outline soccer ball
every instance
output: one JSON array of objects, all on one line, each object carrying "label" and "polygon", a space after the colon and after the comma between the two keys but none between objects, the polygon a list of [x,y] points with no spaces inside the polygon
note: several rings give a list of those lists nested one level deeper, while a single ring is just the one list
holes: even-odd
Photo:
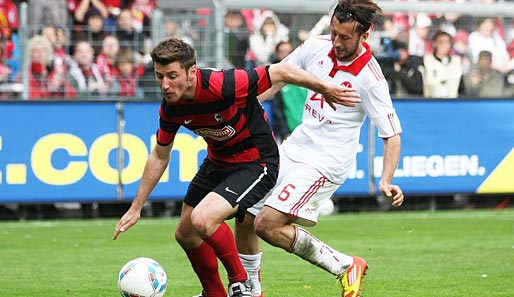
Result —
[{"label": "soccer ball", "polygon": [[140,257],[129,261],[120,269],[118,280],[118,286],[122,296],[125,297],[159,297],[163,296],[167,288],[168,280],[167,276],[162,266],[156,261],[152,259],[144,257]]}]

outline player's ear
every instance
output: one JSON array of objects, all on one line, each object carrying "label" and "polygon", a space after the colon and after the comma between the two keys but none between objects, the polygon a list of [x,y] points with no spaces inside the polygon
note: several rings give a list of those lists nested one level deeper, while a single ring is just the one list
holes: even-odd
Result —
[{"label": "player's ear", "polygon": [[196,75],[197,67],[196,69],[196,64],[195,64],[191,66],[188,71],[188,76],[191,77],[195,77]]},{"label": "player's ear", "polygon": [[361,35],[361,42],[367,41],[369,37],[370,33],[369,35],[369,31],[367,31]]}]

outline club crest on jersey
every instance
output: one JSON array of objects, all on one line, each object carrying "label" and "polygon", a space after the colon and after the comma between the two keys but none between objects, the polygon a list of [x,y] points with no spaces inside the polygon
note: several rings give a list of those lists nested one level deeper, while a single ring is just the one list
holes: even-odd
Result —
[{"label": "club crest on jersey", "polygon": [[210,138],[217,141],[222,141],[227,139],[231,137],[235,134],[235,129],[230,126],[226,126],[220,129],[203,128],[195,130],[193,132],[198,135],[205,138]]},{"label": "club crest on jersey", "polygon": [[217,114],[214,114],[214,118],[218,123],[222,122],[222,118],[219,114],[215,113]]},{"label": "club crest on jersey", "polygon": [[351,82],[347,81],[345,81],[341,83],[341,86],[349,88],[352,88],[352,86]]}]

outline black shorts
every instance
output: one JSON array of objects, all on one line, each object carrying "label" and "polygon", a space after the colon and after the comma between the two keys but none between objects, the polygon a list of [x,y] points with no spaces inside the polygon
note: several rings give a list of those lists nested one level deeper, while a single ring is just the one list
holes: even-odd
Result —
[{"label": "black shorts", "polygon": [[195,176],[189,186],[184,201],[187,204],[194,207],[210,192],[215,192],[223,197],[234,207],[239,205],[239,210],[237,216],[240,220],[244,216],[244,212],[264,197],[274,186],[276,182],[278,174],[278,166],[274,164],[244,163],[239,164],[229,167],[220,167],[215,165],[206,158]]}]

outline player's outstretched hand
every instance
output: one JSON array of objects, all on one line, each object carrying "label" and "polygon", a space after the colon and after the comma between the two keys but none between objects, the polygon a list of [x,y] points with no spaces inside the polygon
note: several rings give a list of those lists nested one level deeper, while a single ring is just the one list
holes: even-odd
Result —
[{"label": "player's outstretched hand", "polygon": [[326,83],[326,90],[323,94],[325,98],[325,101],[329,104],[332,109],[336,110],[336,104],[340,104],[349,107],[354,107],[362,101],[360,97],[355,88],[349,88],[335,84],[331,83]]},{"label": "player's outstretched hand", "polygon": [[401,206],[402,205],[404,200],[404,196],[402,191],[400,187],[398,185],[384,184],[380,184],[380,189],[383,195],[388,198],[392,200],[392,206],[397,207]]},{"label": "player's outstretched hand", "polygon": [[130,208],[122,217],[118,223],[115,229],[113,237],[113,240],[116,240],[119,234],[126,231],[132,226],[137,223],[141,215],[141,212]]}]

